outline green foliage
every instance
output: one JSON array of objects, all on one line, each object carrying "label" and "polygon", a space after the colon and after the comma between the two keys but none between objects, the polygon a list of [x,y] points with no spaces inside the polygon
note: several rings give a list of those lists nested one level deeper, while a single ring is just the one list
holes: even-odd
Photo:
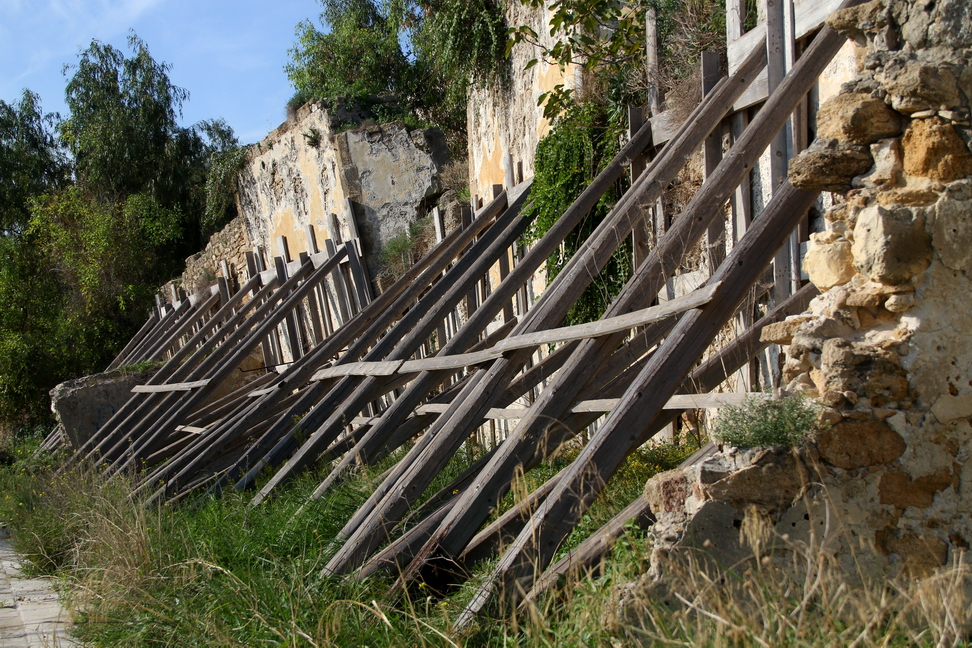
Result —
[{"label": "green foliage", "polygon": [[[634,105],[646,105],[648,85],[660,86],[663,91],[671,89],[672,82],[692,74],[698,69],[698,54],[704,50],[723,50],[725,46],[725,0],[630,0],[619,2],[605,2],[601,0],[519,0],[523,4],[537,10],[545,5],[552,14],[549,34],[557,39],[548,47],[533,29],[524,25],[511,28],[509,48],[518,43],[531,43],[540,53],[540,58],[529,61],[528,69],[541,59],[562,68],[576,64],[589,73],[588,82],[603,86],[592,91],[596,94],[608,91],[622,95],[621,102]],[[662,69],[649,78],[646,67],[645,46],[645,15],[650,8],[655,10]],[[575,103],[574,91],[560,84],[540,96],[538,101],[548,118],[555,118]]]},{"label": "green foliage", "polygon": [[203,236],[207,237],[220,229],[237,215],[235,196],[239,174],[245,163],[250,146],[234,146],[224,150],[215,152],[211,155],[209,168],[206,180],[206,207],[202,225]]},{"label": "green foliage", "polygon": [[816,421],[819,407],[810,401],[797,396],[785,396],[781,398],[749,397],[743,405],[723,408],[720,413],[713,433],[716,438],[729,445],[739,447],[755,447],[773,445],[794,445],[802,443],[817,425]]},{"label": "green foliage", "polygon": [[[89,192],[103,200],[114,200],[118,197],[142,191],[154,184],[157,195],[165,184],[163,176],[173,170],[168,151],[177,127],[176,118],[189,92],[170,83],[168,76],[169,65],[154,62],[145,44],[133,34],[128,39],[134,55],[130,58],[110,45],[95,41],[83,52],[66,87],[65,99],[71,115],[61,124],[61,134],[73,157],[80,184]],[[168,196],[156,195],[164,201]]]},{"label": "green foliage", "polygon": [[23,229],[30,217],[30,200],[32,196],[50,191],[64,184],[67,178],[68,168],[61,146],[51,131],[57,115],[44,115],[41,109],[39,96],[25,89],[20,101],[10,104],[0,101],[0,233],[7,235],[16,235]]},{"label": "green foliage", "polygon": [[392,92],[397,88],[409,64],[399,44],[399,25],[392,15],[385,11],[372,0],[322,0],[323,11],[320,17],[327,30],[320,31],[309,21],[300,22],[296,32],[298,43],[290,52],[293,61],[284,68],[297,91],[320,97],[380,95]]},{"label": "green foliage", "polygon": [[[533,217],[533,223],[524,238],[527,243],[539,240],[554,224],[616,152],[619,132],[619,122],[609,120],[606,109],[593,101],[582,105],[573,105],[554,125],[550,132],[538,144],[535,161],[535,175],[527,214]],[[631,245],[625,242],[617,250],[592,283],[572,307],[565,322],[571,324],[597,320],[609,302],[615,298],[631,274]],[[552,281],[609,212],[617,198],[616,188],[611,188],[599,201],[580,225],[567,236],[562,246],[547,259],[547,281]]]},{"label": "green foliage", "polygon": [[392,282],[405,273],[428,250],[432,232],[432,223],[431,218],[427,217],[408,224],[408,230],[388,240],[382,247],[379,255],[382,267],[382,278]]},{"label": "green foliage", "polygon": [[[324,9],[320,17],[322,29],[307,20],[297,26],[297,44],[290,50],[291,62],[284,68],[297,91],[287,106],[292,112],[309,99],[350,98],[360,103],[370,96],[393,94],[399,102],[400,111],[374,115],[379,124],[397,118],[413,124],[428,123],[441,127],[455,146],[465,135],[465,96],[470,84],[484,86],[502,78],[506,70],[506,26],[501,4],[493,0],[435,0],[428,2],[409,0],[321,0]],[[375,106],[380,111],[387,103]]]},{"label": "green foliage", "polygon": [[26,91],[19,103],[0,103],[0,301],[5,306],[0,312],[0,429],[50,422],[47,391],[65,379],[101,370],[144,320],[155,288],[180,270],[184,258],[201,249],[205,236],[234,214],[235,175],[243,156],[232,130],[223,120],[208,120],[184,129],[175,122],[187,92],[170,84],[167,65],[153,61],[144,42],[131,35],[132,57],[96,40],[81,54],[66,87],[66,101],[71,114],[63,121],[56,115],[43,115],[37,95]]},{"label": "green foliage", "polygon": [[10,431],[50,420],[48,392],[70,368],[70,360],[62,346],[62,323],[60,318],[63,297],[56,274],[48,264],[41,250],[25,237],[0,236],[0,320],[0,432],[5,428]]}]

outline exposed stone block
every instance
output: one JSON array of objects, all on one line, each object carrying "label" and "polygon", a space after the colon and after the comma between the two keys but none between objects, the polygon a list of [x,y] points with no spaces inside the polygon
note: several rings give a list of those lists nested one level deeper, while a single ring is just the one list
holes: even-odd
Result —
[{"label": "exposed stone block", "polygon": [[880,503],[895,506],[902,509],[909,507],[926,508],[933,504],[935,494],[946,489],[952,485],[952,476],[947,468],[942,468],[932,474],[912,479],[907,473],[895,470],[888,471],[883,474],[879,486]]},{"label": "exposed stone block", "polygon": [[874,163],[869,150],[865,146],[842,143],[835,139],[824,140],[817,138],[810,147],[792,159],[789,164],[788,177],[793,186],[801,189],[842,192],[851,188],[852,179],[868,171]]},{"label": "exposed stone block", "polygon": [[818,433],[817,447],[822,459],[831,464],[843,469],[854,469],[879,464],[889,463],[902,455],[906,448],[905,441],[883,421],[844,421]]},{"label": "exposed stone block", "polygon": [[826,392],[841,395],[845,400],[847,392],[868,397],[872,405],[879,407],[887,403],[900,401],[908,396],[909,388],[907,376],[896,355],[889,351],[839,338],[832,338],[824,341],[821,359],[822,367],[826,375]]},{"label": "exposed stone block", "polygon": [[933,255],[930,238],[925,231],[923,213],[919,210],[900,207],[892,211],[876,205],[860,211],[854,233],[854,242],[852,248],[854,266],[871,280],[892,285],[903,283],[929,266]]},{"label": "exposed stone block", "polygon": [[883,85],[891,97],[891,104],[894,109],[903,113],[910,114],[925,110],[937,110],[955,107],[961,104],[957,80],[947,68],[927,65],[913,64],[890,69]]},{"label": "exposed stone block", "polygon": [[902,128],[900,116],[883,101],[866,94],[853,93],[836,95],[821,106],[817,115],[817,136],[821,139],[836,139],[840,141],[861,145],[869,145],[879,140],[900,134]]},{"label": "exposed stone block", "polygon": [[911,175],[947,182],[966,176],[972,175],[972,155],[951,124],[937,117],[929,119],[914,120],[902,138],[904,153],[904,171]]},{"label": "exposed stone block", "polygon": [[821,290],[826,290],[834,286],[846,283],[851,280],[856,273],[853,264],[853,256],[851,252],[851,242],[845,239],[829,240],[826,236],[829,232],[811,234],[809,247],[802,266],[809,276],[811,281]]},{"label": "exposed stone block", "polygon": [[110,372],[88,376],[62,383],[51,390],[51,407],[59,424],[62,426],[70,444],[75,449],[79,448],[93,436],[132,396],[131,389],[137,385],[145,384],[154,372],[131,372],[116,370]]},{"label": "exposed stone block", "polygon": [[763,328],[760,334],[760,341],[776,344],[787,345],[792,342],[793,336],[802,324],[806,322],[809,318],[794,318],[770,324]]},{"label": "exposed stone block", "polygon": [[959,200],[946,196],[935,206],[935,218],[932,230],[932,238],[934,246],[946,266],[954,270],[972,271],[972,200]]},{"label": "exposed stone block", "polygon": [[859,27],[862,23],[876,20],[884,8],[883,0],[872,0],[857,6],[841,9],[834,12],[826,19],[826,24],[840,34],[852,38],[859,37],[862,33]]}]

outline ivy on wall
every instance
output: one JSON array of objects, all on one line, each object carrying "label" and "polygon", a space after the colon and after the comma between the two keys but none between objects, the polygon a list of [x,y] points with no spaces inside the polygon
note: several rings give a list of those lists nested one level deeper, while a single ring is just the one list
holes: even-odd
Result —
[{"label": "ivy on wall", "polygon": [[[527,214],[533,217],[533,224],[524,236],[524,242],[528,244],[541,239],[586,187],[618,151],[622,125],[615,111],[594,101],[571,105],[555,123],[549,134],[539,142],[536,153],[534,177]],[[618,294],[632,273],[630,243],[625,242],[616,251],[591,284],[572,307],[564,320],[567,325],[597,320],[602,315],[606,307]],[[561,247],[547,259],[546,269],[548,283],[555,278],[609,212],[625,188],[616,185],[605,193],[588,215],[566,238]]]}]

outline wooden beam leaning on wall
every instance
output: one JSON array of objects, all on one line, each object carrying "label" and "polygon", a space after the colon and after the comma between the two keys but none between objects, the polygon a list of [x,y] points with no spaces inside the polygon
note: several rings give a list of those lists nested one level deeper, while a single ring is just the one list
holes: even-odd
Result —
[{"label": "wooden beam leaning on wall", "polygon": [[[210,348],[218,342],[218,335],[208,335],[219,322],[219,318],[229,315],[233,308],[239,305],[248,292],[262,286],[262,277],[254,276],[206,324],[149,379],[147,385],[159,385],[167,381],[176,382],[183,381],[189,377],[189,372],[193,365],[190,357],[200,344]],[[154,406],[158,404],[158,400],[151,397],[145,398],[133,397],[120,408],[98,432],[94,435],[65,463],[65,468],[75,461],[90,458],[120,442],[131,430],[131,426],[144,418]],[[221,329],[229,330],[243,318],[249,308],[257,304],[252,300],[238,310],[221,325]],[[273,290],[273,285],[263,287],[262,294],[268,294]]]},{"label": "wooden beam leaning on wall", "polygon": [[[530,222],[521,211],[529,192],[527,186],[524,191],[517,196],[492,227],[479,238],[447,272],[446,276],[435,284],[421,297],[418,307],[411,310],[395,325],[392,330],[367,353],[364,359],[369,361],[392,360],[404,360],[410,358],[465,295],[466,286],[484,275],[502,254],[523,234]],[[382,388],[389,381],[379,376],[354,377],[348,376],[341,379],[328,398],[328,407],[322,408],[321,415],[311,412],[305,418],[311,417],[306,430],[314,430],[307,440],[267,483],[252,501],[256,504],[280,483],[297,474],[315,461],[318,455],[334,441],[348,420],[358,415],[367,403],[388,391]],[[280,450],[278,457],[288,454]]]},{"label": "wooden beam leaning on wall", "polygon": [[[313,361],[287,371],[288,385],[304,383],[327,360],[338,356],[337,363],[352,362],[363,356],[412,304],[420,294],[440,278],[441,274],[463,251],[475,237],[491,224],[494,218],[505,206],[505,195],[483,211],[470,227],[450,233],[441,245],[435,247],[403,276],[367,306],[358,317],[336,330],[324,345],[333,347],[327,353],[313,352]],[[265,466],[276,465],[292,451],[295,443],[292,417],[283,414],[271,427],[213,487],[217,491],[245,473],[236,488],[245,488]],[[304,415],[308,427],[314,425],[315,419],[346,395],[334,392],[333,387],[319,383],[320,389],[310,390],[292,409],[293,413]],[[231,424],[226,429],[226,435],[240,434],[252,425],[259,412],[268,402],[282,396],[271,391],[261,394],[245,419]]]},{"label": "wooden beam leaning on wall", "polygon": [[[446,244],[430,251],[391,286],[356,316],[340,327],[265,388],[253,393],[249,404],[214,428],[206,441],[193,448],[189,448],[173,460],[166,470],[152,477],[155,481],[170,478],[176,482],[170,490],[177,488],[184,479],[191,479],[193,471],[210,461],[238,437],[254,427],[284,398],[296,387],[303,385],[322,363],[343,356],[354,358],[376,340],[386,329],[442,271],[476,230],[464,232],[455,231],[447,237]],[[293,418],[281,415],[219,480],[213,489],[218,490],[245,465],[249,468],[280,436],[293,427]],[[320,399],[327,385],[319,383],[313,390],[307,390],[292,408],[293,412],[303,414]],[[477,223],[477,227],[486,227],[486,221]]]},{"label": "wooden beam leaning on wall", "polygon": [[[628,235],[636,220],[661,194],[703,140],[728,111],[733,103],[764,64],[766,51],[759,46],[733,78],[724,80],[695,110],[691,117],[620,201],[550,286],[514,331],[513,335],[542,330],[556,325],[614,251],[619,242]],[[468,386],[449,412],[439,418],[432,430],[436,440],[419,453],[414,449],[403,461],[407,467],[397,483],[381,486],[387,495],[367,516],[356,529],[345,528],[349,538],[328,564],[328,570],[343,574],[359,566],[409,508],[412,500],[418,496],[495,403],[503,385],[509,382],[527,359],[529,352],[515,352],[500,360],[494,361],[488,369],[477,372],[477,380]],[[575,390],[583,386],[585,379],[570,388]]]},{"label": "wooden beam leaning on wall", "polygon": [[786,183],[715,276],[725,282],[717,298],[701,309],[689,311],[622,398],[621,404],[613,411],[531,519],[530,523],[506,552],[486,585],[481,588],[456,624],[468,623],[496,593],[506,602],[515,604],[531,589],[534,581],[547,565],[558,547],[626,456],[648,438],[632,431],[649,430],[668,397],[678,386],[722,326],[732,315],[764,268],[817,197],[818,193],[796,190]]},{"label": "wooden beam leaning on wall", "polygon": [[[466,323],[446,344],[436,356],[445,356],[465,352],[475,341],[500,309],[521,287],[527,283],[566,236],[586,215],[610,186],[624,173],[625,165],[644,151],[652,143],[650,126],[644,125],[566,211],[542,240],[534,244],[529,251],[514,267],[510,273],[490,295],[484,304],[470,315]],[[372,461],[391,438],[397,437],[396,430],[422,401],[451,375],[451,371],[425,371],[417,377],[393,403],[369,432],[353,449],[353,454],[366,462]],[[313,497],[320,497],[337,481],[348,462],[342,462],[314,492]],[[430,437],[423,437],[419,444],[426,443]]]},{"label": "wooden beam leaning on wall", "polygon": [[[812,204],[817,194],[798,191],[785,184],[713,279],[726,280],[725,294],[699,311],[690,312],[662,348],[668,353],[649,364],[639,381],[632,386],[621,406],[614,411],[579,457],[569,479],[563,481],[531,520],[536,536],[521,535],[502,560],[494,575],[495,581],[482,589],[460,621],[467,622],[489,600],[494,584],[502,597],[515,600],[528,591],[538,569],[542,570],[563,538],[623,458],[640,439],[630,439],[630,430],[644,430],[660,411],[664,400],[681,379],[726,318],[731,315],[726,306],[741,301],[762,268],[752,268],[768,251],[775,252]],[[845,40],[825,27],[754,121],[741,140],[720,165],[727,176],[741,174],[748,168],[746,147],[762,151]]]}]

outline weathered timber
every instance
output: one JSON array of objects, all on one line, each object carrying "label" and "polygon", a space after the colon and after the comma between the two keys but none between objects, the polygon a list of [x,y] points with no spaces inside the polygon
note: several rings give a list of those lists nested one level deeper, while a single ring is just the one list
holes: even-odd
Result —
[{"label": "weathered timber", "polygon": [[[723,81],[693,113],[695,119],[691,126],[686,124],[592,235],[515,329],[514,334],[538,331],[556,324],[593,278],[593,274],[606,263],[618,242],[627,236],[638,214],[654,202],[704,138],[719,122],[765,60],[765,51],[761,47],[756,49],[734,77]],[[387,526],[396,522],[428,484],[429,476],[441,468],[461,442],[483,419],[483,413],[493,406],[501,385],[507,383],[528,359],[529,353],[520,352],[493,363],[488,370],[479,372],[476,382],[470,384],[450,410],[438,420],[430,433],[438,437],[435,445],[418,451],[414,448],[404,460],[409,467],[396,484],[383,489],[388,493],[329,562],[328,569],[340,573],[358,566],[385,533]]]},{"label": "weathered timber", "polygon": [[228,336],[222,346],[227,352],[212,354],[200,363],[196,371],[205,374],[200,378],[208,378],[211,382],[205,387],[190,393],[162,415],[157,423],[148,428],[132,446],[125,461],[118,469],[124,469],[141,457],[154,451],[167,434],[209,394],[213,388],[228,376],[265,336],[282,321],[314,286],[339,262],[343,255],[336,255],[319,268],[314,269],[312,263],[305,264],[276,291],[283,298],[274,298],[257,309],[253,316],[256,325],[252,329],[238,328]]},{"label": "weathered timber", "polygon": [[[221,330],[231,330],[246,314],[250,309],[256,306],[256,299],[252,300],[235,312],[232,311],[249,291],[257,289],[261,281],[260,277],[254,277],[245,284],[228,303],[223,306],[209,322],[205,325],[150,378],[147,384],[162,384],[167,380],[179,382],[189,377],[189,370],[202,357],[198,351],[192,358],[188,357],[201,343],[208,353],[218,342],[220,336],[214,334],[207,339],[210,330],[217,325],[219,319],[229,316],[221,326]],[[83,459],[123,441],[126,435],[133,433],[133,426],[140,422],[159,402],[155,397],[151,396],[147,398],[132,398],[121,407],[98,432],[73,455],[72,460]],[[273,289],[275,283],[262,288],[257,294],[269,294]],[[66,466],[71,465],[72,461],[67,461]]]},{"label": "weathered timber", "polygon": [[[473,239],[486,228],[505,205],[505,196],[490,204],[469,227],[451,233],[437,246],[373,301],[351,322],[339,328],[312,354],[312,361],[288,370],[283,384],[299,383],[307,379],[321,364],[346,346],[351,345],[340,359],[345,362],[356,360],[404,311],[422,291],[437,278]],[[274,450],[281,442],[288,446],[292,441],[284,440],[293,424],[285,415],[241,457],[239,463],[221,476],[214,486],[214,490],[222,489],[231,480],[243,476],[235,486],[239,491],[249,486],[263,468],[275,461]],[[331,386],[319,386],[293,407],[301,415],[317,404],[321,397]],[[229,437],[249,428],[260,410],[254,406],[250,416],[224,432]],[[264,402],[277,397],[272,390],[259,395]]]},{"label": "weathered timber", "polygon": [[819,193],[795,190],[786,182],[713,278],[725,281],[717,298],[701,309],[688,312],[622,398],[621,402],[582,451],[565,476],[531,519],[528,532],[522,532],[501,559],[489,582],[480,589],[457,623],[461,625],[481,610],[495,591],[510,603],[516,603],[532,586],[538,570],[545,568],[557,547],[584,513],[623,460],[643,439],[638,431],[646,429],[661,412],[664,402],[689,372],[690,368],[745,297],[751,286],[807,210],[811,207]]},{"label": "weathered timber", "polygon": [[[364,359],[386,358],[392,360],[405,359],[411,356],[464,296],[466,286],[471,278],[481,275],[522,235],[530,221],[520,212],[529,192],[526,188],[515,199],[486,235],[482,236],[449,270],[444,278],[431,287],[421,300],[422,307],[414,309],[405,315],[386,336],[369,351]],[[312,409],[303,420],[311,419],[307,426],[314,431],[308,439],[273,476],[254,498],[252,503],[257,504],[276,486],[307,466],[334,440],[346,421],[355,416],[369,402],[379,395],[382,381],[370,375],[363,380],[342,379],[335,391],[345,390],[348,394],[347,398],[332,399],[342,404],[326,417],[320,416]]]},{"label": "weathered timber", "polygon": [[208,385],[210,381],[207,379],[203,380],[177,383],[170,383],[159,385],[137,385],[132,388],[132,393],[158,393],[167,392],[188,391]]},{"label": "weathered timber", "polygon": [[[625,146],[565,212],[542,240],[536,243],[525,257],[518,262],[511,272],[488,298],[482,308],[474,310],[470,306],[468,321],[440,350],[436,358],[463,352],[478,337],[501,307],[526,283],[565,237],[593,207],[603,194],[623,173],[625,165],[640,154],[651,141],[651,129],[645,125]],[[440,371],[425,371],[412,382],[402,395],[394,401],[378,422],[353,451],[367,462],[396,435],[396,430],[427,394],[447,379],[452,372]],[[337,474],[332,474],[314,493],[319,497],[335,479]],[[471,306],[472,300],[467,296],[467,304]]]},{"label": "weathered timber", "polygon": [[[821,62],[819,58],[805,58],[756,118],[744,135],[729,152],[649,257],[608,310],[626,307],[646,291],[648,295],[656,293],[667,274],[666,269],[676,267],[687,246],[700,238],[713,218],[722,214],[722,206],[743,176],[785,121],[792,107],[812,84],[832,56],[833,51]],[[545,392],[506,442],[507,449],[497,454],[491,467],[460,501],[443,523],[442,527],[415,560],[420,561],[436,553],[456,557],[470,537],[470,529],[478,528],[512,478],[515,469],[531,451],[547,420],[562,418],[575,398],[577,377],[589,375],[592,367],[597,367],[612,340],[605,338],[599,341],[584,341],[563,370]],[[751,281],[743,287],[748,292]]]},{"label": "weathered timber", "polygon": [[532,349],[545,344],[560,343],[599,337],[622,332],[657,321],[705,304],[716,290],[716,286],[707,286],[674,300],[629,313],[592,322],[510,337],[485,350],[457,355],[437,356],[416,360],[356,362],[323,369],[314,375],[313,380],[355,375],[360,376],[388,376],[398,373],[412,373],[469,367],[499,358],[513,350]]},{"label": "weathered timber", "polygon": [[[540,396],[504,444],[502,450],[452,511],[428,545],[417,557],[415,570],[435,553],[456,557],[508,487],[518,466],[534,453],[536,444],[542,444],[549,421],[562,419],[576,400],[577,394],[587,380],[611,354],[623,336],[616,335],[581,342],[568,364]],[[699,238],[733,187],[727,177],[723,182],[702,190],[636,273],[604,316],[612,316],[640,307],[652,299],[686,250]],[[471,423],[477,423],[493,403],[485,391],[467,398],[467,405],[453,412],[448,433],[438,433],[439,445],[414,463],[408,488],[397,487],[398,501],[390,499],[382,505],[367,528],[363,526],[335,556],[329,566],[336,571],[348,569],[363,558],[374,541],[365,539],[396,519],[394,511],[408,505],[401,493],[413,496],[426,479],[418,466],[437,466],[454,452]],[[609,216],[571,261],[575,266],[568,264],[529,314],[560,317],[590,280],[590,266],[599,267],[632,225],[632,210],[622,208],[622,223],[617,223]],[[707,98],[714,109],[701,111],[709,120],[685,130],[669,145],[681,152],[691,130],[695,147],[717,126],[727,108],[762,64],[764,52],[755,51],[748,66],[736,78],[722,81]],[[660,196],[652,193],[629,198],[635,187],[621,201],[649,206]],[[493,364],[483,382],[490,387],[501,375],[506,358]],[[655,168],[650,168],[641,178],[657,178]],[[663,152],[659,160],[665,160],[670,153]]]}]

